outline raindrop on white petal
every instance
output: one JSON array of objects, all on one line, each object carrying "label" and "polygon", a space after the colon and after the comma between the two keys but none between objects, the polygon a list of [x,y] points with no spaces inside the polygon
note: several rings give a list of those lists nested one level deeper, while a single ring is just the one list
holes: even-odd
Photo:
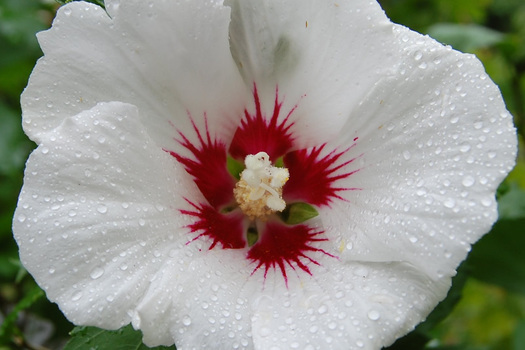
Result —
[{"label": "raindrop on white petal", "polygon": [[63,13],[67,16],[70,16],[72,12],[72,10],[68,7],[66,7],[63,12],[65,12]]},{"label": "raindrop on white petal", "polygon": [[450,198],[449,198],[444,201],[444,206],[448,208],[452,208],[454,207],[456,203],[454,199]]},{"label": "raindrop on white petal", "polygon": [[259,335],[263,337],[266,337],[270,335],[271,334],[271,330],[270,329],[266,327],[262,327],[259,331]]},{"label": "raindrop on white petal", "polygon": [[406,151],[403,152],[403,156],[405,160],[409,160],[411,157],[411,156],[410,152],[406,150]]},{"label": "raindrop on white petal", "polygon": [[102,204],[97,207],[97,211],[102,214],[108,213],[107,212],[107,207],[104,205]]},{"label": "raindrop on white petal", "polygon": [[143,219],[139,219],[139,224],[140,226],[144,226],[145,224],[145,220]]},{"label": "raindrop on white petal", "polygon": [[72,296],[72,301],[77,301],[81,299],[83,295],[81,291],[76,291]]},{"label": "raindrop on white petal", "polygon": [[375,310],[370,310],[367,315],[369,319],[374,321],[379,320],[380,316],[379,312]]},{"label": "raindrop on white petal", "polygon": [[358,267],[355,271],[354,269],[354,275],[362,277],[367,277],[368,275],[368,270],[366,268],[362,267]]},{"label": "raindrop on white petal", "polygon": [[322,314],[326,313],[328,309],[326,305],[321,305],[318,309],[318,313],[321,314]]},{"label": "raindrop on white petal", "polygon": [[465,143],[460,146],[460,151],[464,153],[468,152],[471,148],[470,144],[466,143]]},{"label": "raindrop on white petal", "polygon": [[21,223],[22,223],[27,219],[25,215],[24,214],[20,214],[18,217],[18,221]]},{"label": "raindrop on white petal", "polygon": [[192,325],[191,324],[192,322],[190,317],[189,315],[185,315],[183,318],[182,323],[186,326]]},{"label": "raindrop on white petal", "polygon": [[101,277],[104,273],[104,269],[100,268],[101,267],[96,267],[91,271],[90,276],[93,279],[97,279]]},{"label": "raindrop on white petal", "polygon": [[315,325],[313,327],[312,325],[309,329],[310,332],[312,333],[316,333],[318,331],[319,327]]},{"label": "raindrop on white petal", "polygon": [[475,179],[471,176],[465,176],[462,181],[463,186],[468,187],[472,186],[475,183]]}]

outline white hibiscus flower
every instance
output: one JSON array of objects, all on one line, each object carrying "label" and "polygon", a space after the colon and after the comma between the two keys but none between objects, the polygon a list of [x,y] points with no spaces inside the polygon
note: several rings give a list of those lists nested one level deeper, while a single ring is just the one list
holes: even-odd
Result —
[{"label": "white hibiscus flower", "polygon": [[62,7],[51,29],[38,35],[45,56],[38,63],[22,98],[24,129],[39,146],[29,158],[13,227],[24,265],[73,323],[115,329],[130,323],[143,332],[147,346],[176,344],[178,349],[231,348],[262,349],[378,349],[411,330],[444,298],[457,265],[464,259],[472,244],[489,230],[496,217],[495,189],[513,166],[516,152],[515,131],[498,89],[488,78],[478,60],[390,22],[376,2],[358,0],[336,3],[318,0],[207,0],[107,0],[105,9],[78,1]]}]

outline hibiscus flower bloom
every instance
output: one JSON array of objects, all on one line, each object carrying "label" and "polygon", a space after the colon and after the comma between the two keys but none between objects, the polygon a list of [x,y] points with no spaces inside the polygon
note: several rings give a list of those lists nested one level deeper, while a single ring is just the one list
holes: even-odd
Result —
[{"label": "hibiscus flower bloom", "polygon": [[22,98],[23,125],[28,136],[39,145],[29,158],[13,226],[23,264],[73,323],[115,329],[130,323],[142,332],[147,346],[176,344],[179,349],[204,348],[379,349],[409,331],[426,316],[446,294],[456,268],[476,240],[489,230],[496,217],[495,189],[515,163],[516,139],[514,127],[498,90],[474,56],[462,54],[389,21],[377,3],[368,1],[244,0],[218,1],[106,0],[106,9],[78,1],[61,7],[51,29],[38,35],[44,55],[34,70]]}]

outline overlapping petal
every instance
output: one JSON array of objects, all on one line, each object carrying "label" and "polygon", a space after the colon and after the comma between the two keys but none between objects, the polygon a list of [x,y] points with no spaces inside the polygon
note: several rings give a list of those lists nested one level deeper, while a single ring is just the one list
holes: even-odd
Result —
[{"label": "overlapping petal", "polygon": [[393,43],[392,24],[377,3],[365,0],[335,2],[311,0],[273,1],[252,1],[232,0],[225,3],[232,7],[232,22],[230,29],[232,52],[240,71],[247,83],[257,82],[261,92],[261,102],[270,111],[273,101],[273,91],[277,85],[285,98],[284,111],[298,104],[295,114],[301,145],[318,145],[330,139],[344,123],[349,114],[380,78],[395,70],[399,62],[393,54],[397,48]]},{"label": "overlapping petal", "polygon": [[66,120],[47,137],[32,154],[27,164],[24,187],[20,195],[13,228],[20,250],[21,260],[44,289],[49,299],[57,302],[69,319],[76,323],[115,329],[130,322],[135,309],[169,255],[186,248],[187,239],[179,233],[189,221],[177,213],[184,204],[183,196],[194,196],[199,191],[181,166],[155,144],[144,131],[135,107],[120,103],[99,104],[99,105]]},{"label": "overlapping petal", "polygon": [[269,286],[253,301],[254,315],[252,321],[253,336],[255,349],[268,349],[277,344],[283,349],[378,349],[390,344],[398,337],[412,329],[414,323],[419,322],[421,315],[429,312],[431,308],[428,299],[436,299],[448,289],[449,285],[443,281],[435,283],[408,264],[394,262],[389,264],[358,262],[341,263],[336,265],[330,261],[330,257],[318,255],[321,266],[313,266],[313,279],[306,281],[292,278],[288,287],[276,283]]},{"label": "overlapping petal", "polygon": [[[435,280],[455,274],[455,268],[466,255],[472,244],[490,229],[497,216],[495,194],[496,188],[513,166],[517,147],[512,117],[506,111],[499,91],[486,75],[476,57],[461,54],[399,26],[395,36],[406,46],[399,59],[403,63],[395,75],[382,79],[361,103],[348,120],[339,141],[345,144],[352,142],[355,134],[360,136],[353,153],[362,155],[357,162],[360,170],[350,178],[342,180],[341,183],[361,188],[345,197],[349,200],[340,204],[339,210],[323,210],[327,225],[335,229],[327,234],[339,237],[342,257],[350,261],[392,262],[397,261],[410,263]],[[348,213],[350,220],[341,217],[342,212]]]},{"label": "overlapping petal", "polygon": [[66,118],[91,108],[100,102],[117,101],[131,103],[138,107],[145,126],[158,144],[168,148],[176,143],[173,139],[176,129],[184,131],[192,129],[188,114],[200,119],[206,112],[208,120],[214,131],[228,133],[237,124],[221,123],[228,118],[238,121],[245,106],[244,94],[250,93],[242,81],[229,51],[228,32],[230,10],[213,1],[153,1],[127,0],[108,3],[109,16],[101,7],[83,2],[73,2],[60,8],[51,30],[39,33],[38,38],[44,54],[33,71],[27,88],[22,96],[24,130],[33,140],[40,142]]}]

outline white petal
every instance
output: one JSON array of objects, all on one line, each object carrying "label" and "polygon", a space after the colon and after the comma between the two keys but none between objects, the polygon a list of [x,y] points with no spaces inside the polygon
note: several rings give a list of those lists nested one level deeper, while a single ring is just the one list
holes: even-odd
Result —
[{"label": "white petal", "polygon": [[283,110],[287,112],[297,103],[298,109],[294,112],[298,140],[311,139],[320,143],[329,139],[339,130],[349,113],[381,77],[389,73],[398,63],[393,58],[392,51],[397,48],[393,45],[392,25],[377,3],[366,0],[358,0],[337,2],[309,0],[297,0],[287,1],[273,0],[261,1],[231,0],[226,3],[232,5],[232,22],[230,32],[233,55],[247,84],[257,83],[267,110],[272,105],[277,84],[285,100]]},{"label": "white petal", "polygon": [[[506,110],[499,91],[486,75],[479,61],[470,55],[463,55],[399,26],[395,36],[407,47],[399,53],[404,63],[394,75],[383,78],[356,109],[341,132],[340,142],[350,144],[358,137],[357,145],[352,150],[354,156],[359,156],[354,165],[359,171],[337,185],[362,189],[345,193],[348,202],[330,210],[323,210],[326,226],[335,228],[329,232],[345,261],[396,262],[407,262],[436,281],[454,275],[456,266],[464,259],[472,244],[490,229],[497,216],[494,194],[497,187],[513,166],[516,153],[516,136],[511,117]],[[343,211],[350,216],[343,218],[339,217]]]},{"label": "white petal", "polygon": [[25,180],[14,219],[13,230],[18,243],[23,264],[46,292],[49,299],[58,303],[63,312],[73,323],[115,329],[130,322],[136,306],[151,286],[151,280],[162,266],[170,253],[184,247],[188,239],[182,228],[186,223],[178,211],[184,204],[183,196],[194,199],[198,190],[178,164],[149,138],[141,124],[135,107],[119,102],[99,105],[65,121],[47,136],[46,140],[33,152],[27,164]]},{"label": "white petal", "polygon": [[206,112],[210,129],[214,130],[228,118],[240,119],[245,102],[244,94],[248,92],[231,57],[228,40],[229,8],[221,6],[217,1],[155,1],[129,0],[121,2],[113,1],[107,4],[111,19],[101,7],[83,2],[74,2],[61,7],[51,29],[38,35],[39,42],[45,55],[37,64],[22,98],[24,130],[34,140],[39,142],[66,118],[94,106],[99,102],[120,101],[131,103],[137,106],[147,128],[157,143],[169,148],[176,133],[176,128],[186,132],[191,126],[189,114],[196,120],[201,120]]},{"label": "white petal", "polygon": [[[430,309],[427,299],[432,299],[446,291],[449,286],[446,282],[435,284],[406,264],[400,263],[385,264],[379,263],[342,263],[329,257],[321,258],[322,267],[311,266],[313,270],[313,278],[291,279],[287,289],[282,283],[271,284],[267,282],[265,288],[253,301],[254,313],[252,324],[255,349],[375,349],[391,344],[396,338],[411,330]],[[328,270],[322,266],[329,266]]]},{"label": "white petal", "polygon": [[133,322],[134,327],[144,330],[144,343],[150,346],[159,345],[159,339],[172,337],[170,344],[174,341],[178,349],[184,350],[188,349],[217,348],[218,344],[225,349],[252,349],[250,319],[251,315],[250,300],[262,284],[260,280],[250,278],[251,269],[244,256],[246,252],[242,250],[209,250],[205,247],[196,247],[197,241],[187,245],[187,251],[176,255],[165,265],[152,282],[152,286],[140,305]]}]

